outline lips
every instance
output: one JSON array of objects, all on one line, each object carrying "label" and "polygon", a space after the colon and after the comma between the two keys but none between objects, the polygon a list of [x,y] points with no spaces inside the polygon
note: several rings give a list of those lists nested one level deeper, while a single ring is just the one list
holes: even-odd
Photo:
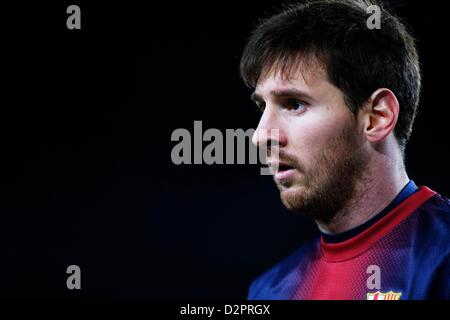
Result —
[{"label": "lips", "polygon": [[294,166],[287,162],[281,161],[270,161],[269,164],[270,167],[275,179],[277,180],[281,180],[289,178],[290,176],[294,174],[296,170]]}]

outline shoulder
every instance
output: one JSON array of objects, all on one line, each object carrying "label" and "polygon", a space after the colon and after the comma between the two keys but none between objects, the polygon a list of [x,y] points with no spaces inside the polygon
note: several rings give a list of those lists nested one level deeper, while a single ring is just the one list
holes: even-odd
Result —
[{"label": "shoulder", "polygon": [[416,224],[413,240],[416,259],[418,260],[419,271],[428,270],[432,276],[431,285],[431,297],[438,299],[450,299],[450,200],[439,194],[435,194],[420,207],[416,212]]},{"label": "shoulder", "polygon": [[306,259],[310,260],[315,253],[318,245],[318,237],[301,246],[288,256],[260,275],[252,282],[248,294],[248,300],[262,300],[271,299],[271,289],[275,287],[291,275],[293,271],[297,270],[300,263]]},{"label": "shoulder", "polygon": [[443,249],[450,250],[450,200],[440,194],[436,194],[428,200],[417,210],[420,230],[422,234],[424,234],[428,240],[434,240],[433,243],[437,245],[442,243]]},{"label": "shoulder", "polygon": [[450,199],[438,193],[437,193],[427,201],[424,205],[427,209],[434,213],[438,215],[442,215],[442,217],[450,221]]}]

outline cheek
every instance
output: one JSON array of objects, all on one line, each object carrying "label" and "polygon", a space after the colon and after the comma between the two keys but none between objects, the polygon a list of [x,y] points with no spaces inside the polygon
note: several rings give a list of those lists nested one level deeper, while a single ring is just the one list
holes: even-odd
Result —
[{"label": "cheek", "polygon": [[293,120],[290,124],[288,134],[288,152],[296,156],[302,165],[307,169],[310,167],[315,165],[320,156],[328,149],[330,145],[342,132],[348,120],[344,117],[335,114],[333,115],[325,113],[321,114],[312,114],[308,117],[299,117]]}]

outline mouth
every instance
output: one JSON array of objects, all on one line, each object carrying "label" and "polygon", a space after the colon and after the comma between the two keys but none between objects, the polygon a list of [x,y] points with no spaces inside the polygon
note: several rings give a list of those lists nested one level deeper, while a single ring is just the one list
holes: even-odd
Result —
[{"label": "mouth", "polygon": [[285,180],[290,177],[295,173],[295,167],[287,163],[283,162],[277,162],[275,161],[270,163],[270,166],[272,171],[274,175],[275,180],[280,181]]},{"label": "mouth", "polygon": [[278,168],[277,172],[282,172],[287,171],[293,169],[294,169],[294,167],[287,164],[284,164],[280,163]]}]

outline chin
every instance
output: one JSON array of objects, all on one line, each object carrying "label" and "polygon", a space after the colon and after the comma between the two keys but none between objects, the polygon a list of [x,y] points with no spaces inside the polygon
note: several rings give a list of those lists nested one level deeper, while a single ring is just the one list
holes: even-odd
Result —
[{"label": "chin", "polygon": [[280,193],[280,197],[283,204],[287,209],[294,211],[296,211],[304,206],[307,198],[305,188],[300,186],[291,187],[281,187]]}]

